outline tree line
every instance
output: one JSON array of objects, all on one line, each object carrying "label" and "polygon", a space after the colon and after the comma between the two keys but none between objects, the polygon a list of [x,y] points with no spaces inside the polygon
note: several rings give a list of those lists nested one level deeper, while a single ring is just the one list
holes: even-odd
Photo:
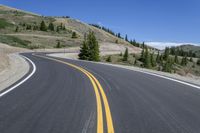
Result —
[{"label": "tree line", "polygon": [[[33,25],[24,23],[20,23],[19,25],[23,27],[23,30],[34,30],[47,32],[48,31],[60,33],[60,31],[67,31],[66,27],[65,26],[62,22],[60,25],[54,25],[54,23],[52,22],[48,23],[48,24],[44,22],[46,21],[42,20],[40,24],[38,26],[35,22]],[[70,38],[78,38],[78,36],[76,32],[75,31],[67,30],[69,31],[72,33],[72,37]],[[15,32],[19,32],[20,29],[19,26],[16,26]]]}]

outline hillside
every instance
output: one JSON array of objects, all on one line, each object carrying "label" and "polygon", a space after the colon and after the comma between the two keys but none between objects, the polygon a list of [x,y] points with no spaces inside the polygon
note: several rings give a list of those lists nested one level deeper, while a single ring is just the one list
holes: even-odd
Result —
[{"label": "hillside", "polygon": [[[84,35],[90,31],[94,32],[100,44],[111,44],[122,45],[126,47],[130,47],[135,48],[134,46],[128,45],[130,44],[122,39],[115,37],[109,33],[102,30],[89,25],[78,20],[67,17],[47,17],[24,11],[1,5],[0,6],[0,42],[8,44],[13,46],[24,47],[32,49],[39,48],[54,48],[59,41],[63,47],[68,47],[79,46],[84,39]],[[54,30],[41,31],[40,26],[42,21],[44,21],[47,28],[52,22],[54,26]],[[73,38],[71,34],[75,33],[76,37]],[[116,39],[117,41],[119,43],[116,43]],[[141,50],[138,47],[137,49]]]},{"label": "hillside", "polygon": [[196,57],[200,57],[200,46],[198,46],[187,44],[189,45],[184,45],[176,47],[177,48],[181,49],[186,52],[190,52],[191,51],[196,54]]},{"label": "hillside", "polygon": [[175,53],[180,56],[196,57],[199,58],[200,56],[200,46],[188,44],[183,44],[185,45],[175,46],[177,47],[174,46],[170,48],[171,54],[174,55],[175,55]]}]

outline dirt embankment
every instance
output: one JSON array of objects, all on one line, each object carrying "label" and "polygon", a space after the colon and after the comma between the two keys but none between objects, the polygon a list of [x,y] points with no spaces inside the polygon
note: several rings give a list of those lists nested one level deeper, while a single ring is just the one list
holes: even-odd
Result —
[{"label": "dirt embankment", "polygon": [[0,43],[0,91],[6,88],[14,83],[21,78],[28,72],[29,68],[29,66],[27,62],[23,58],[18,55],[19,52],[25,52],[29,51],[25,49],[12,47],[5,44]]}]

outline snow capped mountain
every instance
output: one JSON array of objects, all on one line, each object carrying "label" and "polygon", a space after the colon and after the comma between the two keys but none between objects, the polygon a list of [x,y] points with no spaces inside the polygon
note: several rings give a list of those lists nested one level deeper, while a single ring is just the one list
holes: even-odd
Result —
[{"label": "snow capped mountain", "polygon": [[165,49],[165,47],[179,46],[184,45],[191,45],[200,46],[200,44],[188,43],[180,43],[166,42],[145,42],[145,44],[146,44],[153,47],[161,50]]}]

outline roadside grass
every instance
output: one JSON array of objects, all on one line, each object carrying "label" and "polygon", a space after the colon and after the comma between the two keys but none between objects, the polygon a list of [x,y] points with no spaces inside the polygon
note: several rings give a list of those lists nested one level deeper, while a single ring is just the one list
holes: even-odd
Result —
[{"label": "roadside grass", "polygon": [[[101,57],[101,61],[104,62],[115,64],[130,66],[134,66],[138,67],[143,68],[143,63],[139,60],[140,58],[140,54],[129,54],[128,61],[123,61],[123,56],[122,56],[119,54],[115,54],[113,55],[109,55],[103,56]],[[186,66],[182,66],[179,64],[175,64],[173,65],[174,69],[172,72],[172,73],[176,73],[183,76],[190,74],[197,76],[200,76],[200,66],[197,65],[196,62],[197,59],[193,58],[194,61],[192,62],[188,61],[187,65]],[[158,65],[155,67],[150,68],[150,69],[159,71],[159,67]],[[181,62],[182,57],[179,57],[179,62]],[[156,58],[156,55],[153,57]],[[109,60],[108,62],[108,58],[110,58]]]},{"label": "roadside grass", "polygon": [[31,42],[26,40],[22,40],[16,37],[4,35],[0,35],[0,42],[7,44],[12,46],[25,48],[29,48],[29,44],[31,44]]},{"label": "roadside grass", "polygon": [[12,27],[14,25],[8,22],[3,18],[0,18],[0,29],[5,29],[7,27]]}]

